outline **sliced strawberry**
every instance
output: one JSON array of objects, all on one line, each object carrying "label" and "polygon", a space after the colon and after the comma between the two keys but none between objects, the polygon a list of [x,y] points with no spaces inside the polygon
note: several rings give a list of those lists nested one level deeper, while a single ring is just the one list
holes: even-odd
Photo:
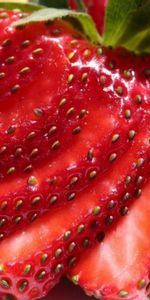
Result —
[{"label": "sliced strawberry", "polygon": [[[2,159],[1,160],[1,179],[5,176],[13,173],[18,170],[25,171],[28,166],[32,167],[32,163],[43,160],[46,156],[53,156],[51,147],[55,141],[54,127],[56,128],[58,122],[60,122],[60,114],[58,110],[58,104],[65,95],[67,91],[68,84],[67,80],[70,68],[68,60],[65,56],[59,45],[57,40],[48,38],[50,31],[49,27],[42,24],[37,25],[16,30],[5,35],[5,40],[10,38],[11,44],[1,48],[0,53],[1,71],[4,75],[1,81],[0,98],[0,108],[2,113],[1,120],[0,146]],[[64,137],[64,128],[63,124],[68,125],[68,122],[63,122],[63,114],[58,129],[58,133]],[[50,29],[53,31],[55,27]]]},{"label": "sliced strawberry", "polygon": [[26,231],[21,231],[5,239],[0,245],[0,263],[1,267],[0,280],[0,291],[1,295],[12,294],[18,299],[35,299],[46,294],[48,290],[54,286],[59,279],[76,261],[83,250],[89,246],[94,244],[96,239],[101,240],[105,233],[115,222],[120,216],[124,216],[127,212],[133,196],[138,197],[141,195],[143,183],[146,183],[149,171],[149,158],[150,142],[149,144],[150,129],[146,128],[145,124],[148,124],[146,120],[142,128],[142,133],[138,133],[136,142],[132,145],[130,150],[121,158],[117,161],[113,169],[107,172],[103,177],[99,177],[99,183],[95,182],[91,188],[89,188],[78,197],[78,201],[63,207],[53,207],[51,212],[40,218],[26,228]]},{"label": "sliced strawberry", "polygon": [[149,220],[150,212],[150,184],[149,182],[143,190],[141,198],[134,203],[126,218],[120,221],[120,222],[105,239],[100,245],[97,244],[94,248],[87,251],[83,256],[80,261],[71,271],[71,275],[74,282],[79,284],[89,295],[93,295],[97,298],[104,299],[116,299],[126,298],[124,299],[147,300],[150,296],[150,280],[149,276],[150,268],[150,238],[149,240],[150,224]]},{"label": "sliced strawberry", "polygon": [[[116,147],[121,153],[127,145],[127,134],[133,126],[137,131],[137,125],[140,120],[141,108],[143,108],[147,101],[146,97],[149,93],[147,88],[148,82],[144,75],[143,71],[149,62],[149,58],[137,58],[121,50],[116,51],[106,50],[101,54],[102,50],[97,47],[93,47],[88,41],[82,39],[74,40],[76,32],[70,28],[64,23],[58,21],[53,24],[31,24],[21,29],[20,28],[7,33],[4,41],[10,37],[11,43],[5,47],[1,47],[0,52],[1,73],[5,75],[1,78],[0,85],[0,106],[1,114],[0,151],[0,178],[23,172],[31,171],[33,167],[45,163],[49,164],[54,160],[79,139],[76,135],[88,127],[91,131],[93,125],[88,116],[92,111],[95,115],[95,127],[99,126],[100,121],[99,114],[101,115],[105,112],[110,120],[110,130],[105,132],[105,138],[106,144],[110,142],[110,137],[120,128],[124,142],[116,143],[114,147],[107,149],[107,155]],[[143,93],[146,95],[141,106],[136,103],[135,96],[142,98]],[[105,145],[101,139],[102,152],[99,148],[99,157],[104,151]],[[142,84],[135,77],[135,71],[144,84]],[[104,162],[102,169],[106,168]],[[98,111],[96,121],[96,115],[95,111]],[[97,140],[100,141],[100,135]],[[126,118],[125,122],[122,121]]]},{"label": "sliced strawberry", "polygon": [[[1,61],[13,52],[19,58],[11,65],[1,65],[5,69],[10,68],[7,80],[3,78],[0,91],[1,95],[0,107],[2,112],[1,119],[2,120],[0,137],[1,145],[1,176],[13,174],[16,170],[16,177],[4,183],[1,187],[0,203],[1,211],[0,220],[1,234],[2,238],[14,230],[30,222],[50,209],[50,205],[55,202],[64,203],[77,198],[77,194],[86,188],[98,174],[102,173],[114,165],[116,160],[131,146],[138,132],[140,123],[145,117],[145,110],[149,105],[149,82],[144,72],[149,62],[149,56],[139,58],[122,50],[107,50],[92,46],[89,42],[81,38],[74,39],[74,31],[64,23],[58,21],[51,24],[33,24],[16,30],[11,33],[12,44],[0,50],[2,52]],[[16,77],[21,83],[21,89],[15,94],[6,93],[9,85],[13,86],[12,72],[18,74],[16,70],[26,65],[37,44],[45,50],[45,54],[35,59],[33,54],[30,61],[32,68],[33,74],[26,74],[24,79]],[[6,129],[12,121],[18,124],[15,131],[6,133]],[[23,169],[27,172],[31,171],[30,175],[17,176],[18,172]],[[42,104],[43,115],[38,109],[33,117],[37,103]],[[29,47],[22,48],[21,40],[27,41],[32,40],[32,44],[24,43]],[[49,60],[52,65],[48,65],[45,55]],[[33,164],[36,168],[32,171]],[[42,67],[44,74],[40,72]],[[51,71],[55,68],[56,73]]]}]

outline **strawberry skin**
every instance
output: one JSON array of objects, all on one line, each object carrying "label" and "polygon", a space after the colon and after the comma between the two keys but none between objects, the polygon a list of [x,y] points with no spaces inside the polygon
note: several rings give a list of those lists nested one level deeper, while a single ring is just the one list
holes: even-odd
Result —
[{"label": "strawberry skin", "polygon": [[[132,146],[139,130],[139,125],[145,117],[145,111],[149,105],[149,79],[145,76],[144,71],[149,63],[149,56],[139,58],[122,50],[101,49],[92,45],[87,41],[80,38],[78,40],[74,38],[74,31],[64,23],[58,21],[53,24],[33,24],[21,29],[15,29],[11,33],[12,44],[1,48],[2,54],[0,60],[4,61],[4,57],[11,53],[16,53],[19,57],[16,63],[8,67],[16,74],[16,70],[28,64],[28,60],[38,42],[38,49],[43,48],[52,65],[59,66],[56,72],[52,72],[54,66],[48,65],[45,55],[31,60],[34,65],[34,74],[26,75],[27,79],[21,79],[21,89],[14,94],[10,94],[5,92],[10,84],[9,80],[13,81],[14,77],[10,76],[8,80],[2,79],[0,92],[2,95],[0,105],[3,112],[2,119],[2,128],[8,128],[12,119],[19,125],[15,131],[8,135],[2,129],[0,135],[1,149],[6,150],[1,152],[1,177],[5,176],[6,170],[8,178],[1,186],[0,205],[0,238],[2,239],[13,231],[23,227],[50,210],[52,205],[58,206],[73,200],[78,201],[79,193],[99,180],[98,174],[102,174],[115,165],[117,160]],[[32,116],[38,102],[44,113],[39,115],[39,106],[38,109],[38,116]],[[33,40],[31,44],[23,49],[19,45],[23,41]],[[19,170],[25,170],[25,174],[19,177]],[[48,74],[45,79],[39,68],[43,70],[44,74]],[[31,134],[31,139],[25,138]],[[49,40],[46,36],[51,33]],[[46,88],[50,81],[50,88]],[[11,106],[7,108],[5,102]],[[33,75],[36,79],[33,84]],[[8,65],[2,66],[7,69]]]},{"label": "strawberry skin", "polygon": [[[67,91],[68,84],[67,80],[70,69],[68,59],[65,57],[56,40],[49,41],[46,37],[50,34],[48,26],[37,25],[32,28],[28,27],[24,29],[11,31],[8,28],[0,50],[1,75],[0,88],[0,107],[2,114],[2,123],[0,137],[1,168],[0,177],[2,179],[19,171],[23,173],[33,168],[33,165],[42,161],[48,157],[53,157],[53,152],[51,148],[61,133],[62,137],[69,135],[64,135],[65,126],[62,124],[68,125],[63,118],[62,112],[58,113],[58,104],[64,96]],[[63,137],[58,143],[63,143]],[[75,123],[72,121],[71,127]],[[55,135],[56,128],[58,133]]]},{"label": "strawberry skin", "polygon": [[75,283],[80,285],[89,295],[93,295],[97,298],[102,299],[113,299],[118,300],[124,298],[126,299],[145,300],[149,299],[150,295],[150,282],[149,278],[150,262],[150,241],[149,237],[150,227],[149,217],[150,213],[150,204],[149,200],[150,196],[150,184],[149,181],[143,190],[140,200],[134,203],[127,216],[109,233],[101,244],[98,244],[93,248],[87,251],[76,266],[72,269],[70,275]]},{"label": "strawberry skin", "polygon": [[[99,108],[101,115],[104,104],[108,109],[109,118],[111,113],[110,106],[114,101],[114,97],[106,95],[106,91],[103,91],[105,78],[101,76],[102,84],[102,89],[98,78],[100,75],[100,69],[103,68],[103,59],[97,54],[98,48],[94,48],[85,40],[81,40],[79,45],[70,42],[74,41],[75,32],[59,24],[55,24],[50,26],[42,24],[27,26],[21,30],[15,30],[11,31],[7,28],[5,38],[3,37],[2,46],[0,50],[1,75],[0,88],[0,108],[2,113],[1,120],[0,145],[0,179],[7,177],[14,177],[18,174],[28,172],[44,163],[50,164],[54,160],[63,152],[71,146],[78,138],[75,136],[87,126],[85,123],[89,113]],[[106,86],[113,81],[111,74],[107,80]],[[113,130],[118,130],[115,124],[110,124],[113,135]],[[91,67],[96,59],[98,69]],[[121,105],[117,109],[116,113],[120,114]],[[99,103],[99,98],[102,98],[101,105]],[[116,109],[117,103],[117,98],[114,106]],[[121,117],[116,122],[122,122]],[[51,33],[51,38],[46,39]],[[103,58],[107,60],[105,53]],[[119,123],[118,128],[123,127]]]},{"label": "strawberry skin", "polygon": [[[25,14],[19,11],[20,10],[13,11],[4,9],[0,9],[0,43],[2,43],[4,39],[5,34],[6,36],[8,26],[13,22],[14,22],[23,17],[24,15]],[[7,44],[11,43],[7,41],[7,43],[5,44]]]},{"label": "strawberry skin", "polygon": [[115,224],[117,219],[126,214],[129,206],[133,200],[132,197],[140,197],[143,185],[147,180],[147,174],[149,171],[149,157],[150,145],[149,140],[150,130],[146,126],[148,120],[144,120],[141,126],[141,132],[137,136],[130,150],[122,157],[118,160],[113,168],[103,175],[99,181],[94,183],[92,187],[87,188],[85,192],[82,192],[76,201],[63,207],[53,207],[50,213],[46,214],[37,220],[31,225],[27,226],[25,232],[24,230],[14,234],[2,241],[0,245],[0,292],[3,298],[8,294],[14,295],[17,300],[36,299],[45,295],[59,280],[75,263],[83,251],[94,244],[97,240],[101,241],[104,236],[106,231],[111,229]]}]

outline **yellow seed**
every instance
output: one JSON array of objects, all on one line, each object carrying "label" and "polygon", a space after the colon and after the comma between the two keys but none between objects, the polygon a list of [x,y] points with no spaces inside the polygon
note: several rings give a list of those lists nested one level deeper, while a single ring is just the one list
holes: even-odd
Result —
[{"label": "yellow seed", "polygon": [[101,207],[100,206],[96,206],[93,210],[93,215],[98,215],[100,213],[101,209]]},{"label": "yellow seed", "polygon": [[34,138],[36,135],[37,134],[33,131],[31,132],[27,135],[27,139],[29,140]]},{"label": "yellow seed", "polygon": [[3,41],[2,46],[4,47],[8,46],[12,44],[12,40],[8,39],[7,39]]},{"label": "yellow seed", "polygon": [[66,114],[67,116],[71,116],[75,111],[74,107],[72,107],[69,109],[68,110]]},{"label": "yellow seed", "polygon": [[55,150],[59,148],[60,146],[60,142],[58,140],[54,142],[51,147],[51,150]]},{"label": "yellow seed", "polygon": [[114,161],[115,159],[116,161],[117,155],[116,153],[112,153],[109,158],[109,161],[110,163]]},{"label": "yellow seed", "polygon": [[43,53],[43,49],[42,48],[38,48],[33,51],[33,55],[36,55],[37,56],[42,54]]},{"label": "yellow seed", "polygon": [[91,179],[93,179],[97,176],[97,172],[98,171],[94,170],[90,172],[88,176],[90,180]]},{"label": "yellow seed", "polygon": [[8,204],[7,201],[3,201],[1,204],[1,210],[3,211],[7,208]]},{"label": "yellow seed", "polygon": [[41,263],[43,264],[47,261],[48,257],[48,255],[49,254],[45,253],[41,256]]},{"label": "yellow seed", "polygon": [[35,205],[39,203],[41,199],[41,197],[39,196],[35,196],[32,200],[32,205]]},{"label": "yellow seed", "polygon": [[89,49],[86,49],[83,54],[84,56],[84,58],[88,58],[89,57],[91,53]]},{"label": "yellow seed", "polygon": [[86,72],[82,74],[82,81],[85,82],[87,81],[88,77],[88,72],[87,74]]},{"label": "yellow seed", "polygon": [[127,109],[126,111],[125,109],[125,117],[126,119],[130,119],[131,117],[131,110]]},{"label": "yellow seed", "polygon": [[10,167],[7,172],[7,175],[11,175],[11,174],[15,173],[16,169],[15,167]]},{"label": "yellow seed", "polygon": [[60,100],[59,106],[62,107],[65,105],[67,100],[65,99],[67,98],[64,98]]},{"label": "yellow seed", "polygon": [[69,60],[73,59],[75,55],[75,52],[71,52],[68,56]]},{"label": "yellow seed", "polygon": [[121,96],[123,93],[123,88],[120,86],[119,86],[115,89],[117,94]]},{"label": "yellow seed", "polygon": [[74,77],[73,73],[72,75],[71,73],[68,77],[68,83],[71,83],[73,81]]},{"label": "yellow seed", "polygon": [[62,268],[63,268],[62,264],[58,264],[55,269],[55,272],[56,274],[61,272]]},{"label": "yellow seed", "polygon": [[119,134],[114,134],[112,138],[112,143],[114,143],[119,140],[120,136]]},{"label": "yellow seed", "polygon": [[0,75],[0,79],[2,79],[7,75],[3,72],[1,72]]},{"label": "yellow seed", "polygon": [[5,62],[8,64],[10,64],[14,62],[15,61],[15,57],[13,56],[11,56],[7,58]]},{"label": "yellow seed", "polygon": [[30,45],[30,41],[28,40],[24,40],[21,44],[22,47],[28,47]]},{"label": "yellow seed", "polygon": [[141,167],[144,163],[144,159],[142,158],[140,158],[138,159],[136,164],[137,168]]},{"label": "yellow seed", "polygon": [[61,248],[58,248],[55,252],[55,257],[57,258],[61,256],[62,252],[63,252]]},{"label": "yellow seed", "polygon": [[34,157],[38,155],[39,151],[38,148],[34,148],[36,149],[33,149],[30,155],[30,157]]},{"label": "yellow seed", "polygon": [[25,266],[23,273],[25,275],[29,274],[29,272],[30,272],[32,267],[31,264],[29,264]]},{"label": "yellow seed", "polygon": [[124,290],[121,290],[118,294],[118,295],[120,298],[124,298],[128,296],[128,292]]},{"label": "yellow seed", "polygon": [[29,67],[25,67],[20,70],[20,74],[22,75],[26,74],[30,72],[30,68]]},{"label": "yellow seed", "polygon": [[35,176],[30,176],[28,179],[28,184],[29,186],[33,186],[38,184],[38,182]]},{"label": "yellow seed", "polygon": [[23,200],[21,199],[17,201],[16,204],[16,209],[20,209],[21,208],[23,204]]}]

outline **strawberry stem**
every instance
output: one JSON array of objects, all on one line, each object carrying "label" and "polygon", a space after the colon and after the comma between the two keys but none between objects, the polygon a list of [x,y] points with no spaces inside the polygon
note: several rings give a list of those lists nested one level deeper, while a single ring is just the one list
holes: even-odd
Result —
[{"label": "strawberry stem", "polygon": [[78,4],[78,9],[83,12],[87,12],[86,6],[85,5],[83,1],[81,0],[76,0],[77,6]]}]

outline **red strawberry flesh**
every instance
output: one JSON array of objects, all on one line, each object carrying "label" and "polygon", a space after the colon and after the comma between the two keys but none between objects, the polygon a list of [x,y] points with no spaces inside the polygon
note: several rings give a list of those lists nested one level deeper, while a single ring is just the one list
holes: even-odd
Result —
[{"label": "red strawberry flesh", "polygon": [[[28,171],[42,163],[48,159],[48,163],[55,159],[61,151],[65,151],[75,139],[74,135],[82,130],[82,125],[85,126],[84,119],[77,118],[84,112],[88,112],[89,106],[98,106],[100,110],[104,104],[109,109],[109,113],[112,113],[112,109],[122,117],[122,108],[129,113],[133,99],[126,101],[130,94],[134,89],[132,80],[135,81],[133,69],[131,73],[131,82],[124,74],[120,81],[120,72],[118,67],[123,68],[128,67],[134,69],[134,59],[132,55],[128,58],[126,54],[112,52],[104,50],[104,54],[100,57],[98,48],[92,46],[88,41],[80,39],[72,46],[73,37],[76,33],[64,25],[59,22],[49,26],[43,24],[31,25],[27,26],[21,30],[16,30],[7,33],[3,42],[9,39],[11,44],[1,47],[0,51],[1,73],[5,75],[0,80],[0,93],[1,99],[0,108],[2,113],[1,118],[0,149],[1,159],[0,170],[0,178]],[[147,64],[147,58],[139,62],[140,75],[146,82],[142,71]],[[62,110],[60,104],[63,100],[68,102]],[[140,109],[136,104],[135,113]],[[60,148],[55,153],[54,148]],[[128,60],[121,58],[124,55]],[[142,87],[138,86],[142,92]],[[75,115],[71,115],[75,110]]]},{"label": "red strawberry flesh", "polygon": [[[0,136],[1,152],[1,179],[13,173],[1,185],[1,203],[0,235],[1,239],[20,228],[19,232],[8,237],[0,244],[0,293],[4,299],[8,298],[8,293],[14,295],[18,300],[35,299],[43,296],[57,283],[59,279],[77,260],[84,248],[91,246],[105,234],[121,216],[125,215],[134,197],[140,197],[142,190],[142,186],[147,182],[149,175],[150,128],[149,123],[149,79],[144,72],[149,63],[149,56],[137,57],[122,50],[102,49],[92,45],[81,37],[63,21],[57,21],[51,24],[31,24],[19,29],[3,30],[2,43],[10,38],[11,43],[1,45],[0,50],[1,73],[8,75],[1,78],[0,98],[1,120],[1,132]],[[49,213],[42,215],[50,210],[51,204],[55,204]],[[40,216],[32,225],[28,224]],[[31,171],[27,175],[25,171]],[[73,202],[67,204],[68,200]]]},{"label": "red strawberry flesh", "polygon": [[150,207],[149,199],[150,197],[150,186],[149,182],[144,189],[141,198],[134,203],[127,216],[109,233],[100,245],[97,244],[94,248],[87,251],[83,256],[80,261],[71,271],[71,275],[74,281],[77,280],[81,287],[84,288],[87,293],[101,299],[119,299],[123,298],[128,299],[144,300],[149,299],[150,292],[149,285],[150,255],[150,241],[149,237],[150,225],[149,221]]},{"label": "red strawberry flesh", "polygon": [[[147,175],[149,168],[149,159],[147,155],[149,148],[149,137],[150,129],[140,132],[136,137],[137,141],[125,155],[117,161],[113,169],[109,171],[95,184],[80,195],[79,200],[60,208],[53,207],[51,212],[40,218],[26,228],[26,230],[10,236],[3,241],[0,246],[0,262],[1,266],[0,283],[0,291],[3,295],[7,293],[15,295],[16,299],[35,299],[46,294],[48,290],[54,286],[62,275],[75,263],[83,250],[89,246],[94,244],[97,239],[99,240],[102,235],[113,226],[120,215],[126,215],[133,196],[140,197],[142,186],[141,181],[139,189],[139,177],[143,177],[143,183],[146,183]],[[126,178],[130,175],[132,180],[127,185]],[[26,275],[23,274],[24,270],[30,268]],[[41,263],[41,257],[46,257],[45,261]],[[110,207],[113,199],[114,205]],[[144,160],[141,160],[141,153]],[[145,122],[142,127],[145,128]]]},{"label": "red strawberry flesh", "polygon": [[[81,39],[75,40],[74,33],[66,23],[56,22],[52,24],[33,24],[21,29],[16,29],[10,33],[12,44],[1,48],[2,55],[0,59],[3,61],[13,53],[19,58],[10,65],[1,65],[5,69],[9,68],[8,81],[3,78],[1,91],[2,95],[0,105],[2,112],[2,130],[0,135],[1,149],[7,149],[1,155],[1,178],[5,175],[6,170],[9,176],[15,171],[16,177],[8,179],[1,187],[0,207],[1,205],[0,234],[1,238],[8,235],[14,230],[25,226],[39,216],[48,211],[54,202],[62,204],[74,199],[78,199],[78,194],[93,183],[93,179],[97,182],[96,176],[111,168],[127,149],[131,147],[135,137],[138,133],[140,122],[144,119],[145,110],[149,105],[149,81],[144,74],[144,70],[149,62],[149,57],[138,58],[121,50],[114,51],[103,49],[103,55],[100,48],[92,46],[88,41]],[[15,94],[6,93],[8,85],[12,86],[15,76],[10,76],[30,63],[32,68],[31,74],[24,74],[25,78],[19,77],[21,89]],[[5,132],[12,120],[17,126],[11,134]],[[33,111],[37,108],[37,104],[44,111],[44,115],[34,115]],[[34,58],[34,49],[44,49],[44,55],[38,51],[38,57]],[[29,175],[17,176],[24,169],[30,171]],[[22,47],[22,41],[33,41],[25,46]],[[59,103],[66,98],[64,107]],[[38,154],[35,158],[30,154]],[[60,149],[56,148],[60,142]],[[32,172],[32,165],[36,166]],[[27,135],[32,135],[28,140]],[[74,52],[75,56],[69,55]],[[137,98],[141,100],[139,104]]]}]

